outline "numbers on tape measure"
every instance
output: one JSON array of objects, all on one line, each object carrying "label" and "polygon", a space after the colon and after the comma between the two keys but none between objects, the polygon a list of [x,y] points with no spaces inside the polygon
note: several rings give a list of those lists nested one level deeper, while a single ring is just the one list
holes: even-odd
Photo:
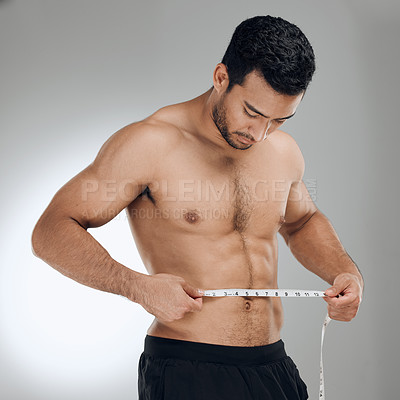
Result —
[{"label": "numbers on tape measure", "polygon": [[326,296],[324,292],[320,291],[313,291],[285,289],[216,289],[212,290],[206,290],[204,293],[205,296],[221,297],[226,296],[243,296],[266,297],[322,297]]}]

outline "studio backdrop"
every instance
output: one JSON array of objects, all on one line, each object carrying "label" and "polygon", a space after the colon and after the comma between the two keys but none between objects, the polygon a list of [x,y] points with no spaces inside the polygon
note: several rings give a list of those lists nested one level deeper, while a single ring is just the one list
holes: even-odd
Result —
[{"label": "studio backdrop", "polygon": [[[397,308],[400,248],[398,244],[399,150],[400,141],[397,127],[400,59],[399,53],[400,15],[398,2],[363,0],[316,1],[210,1],[54,0],[2,0],[0,4],[0,80],[1,184],[0,347],[0,397],[5,400],[137,399],[138,362],[146,332],[153,319],[141,306],[122,297],[92,289],[67,278],[31,253],[31,236],[34,225],[58,189],[93,161],[102,144],[116,131],[132,122],[143,119],[163,106],[192,99],[211,87],[214,67],[220,62],[235,28],[242,20],[257,15],[279,16],[299,26],[309,39],[315,51],[317,68],[314,78],[295,116],[281,128],[295,138],[304,156],[306,167],[304,178],[317,206],[330,219],[344,246],[359,267],[365,279],[364,297],[357,317],[349,323],[333,321],[327,329],[324,351],[326,399],[394,399],[398,392],[398,345],[399,321]],[[285,322],[282,335],[287,351],[295,361],[313,399],[318,395],[320,335],[327,304],[321,300],[284,299]],[[124,211],[107,224],[89,231],[117,261],[139,272],[146,273],[132,237]],[[279,287],[325,289],[330,286],[300,265],[279,236]]]}]

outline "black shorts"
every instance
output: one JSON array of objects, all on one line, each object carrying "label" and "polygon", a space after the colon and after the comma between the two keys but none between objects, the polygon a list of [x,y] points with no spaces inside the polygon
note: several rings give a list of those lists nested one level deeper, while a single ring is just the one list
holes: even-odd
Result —
[{"label": "black shorts", "polygon": [[268,345],[251,347],[229,346],[164,338],[146,335],[144,346],[144,350],[139,359],[138,380],[139,400],[230,400],[234,399],[243,400],[299,400],[308,399],[307,387],[300,377],[298,369],[291,358],[286,354],[282,340]]}]

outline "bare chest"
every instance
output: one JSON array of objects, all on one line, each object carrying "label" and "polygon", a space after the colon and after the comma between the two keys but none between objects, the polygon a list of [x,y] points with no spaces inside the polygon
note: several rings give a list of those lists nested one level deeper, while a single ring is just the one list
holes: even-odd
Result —
[{"label": "bare chest", "polygon": [[234,231],[243,235],[250,234],[266,238],[276,234],[284,220],[287,199],[291,182],[289,168],[274,156],[249,158],[244,161],[239,162],[223,157],[211,159],[203,156],[195,151],[189,151],[175,154],[160,161],[159,173],[157,179],[150,183],[144,192],[132,205],[132,209],[147,213],[149,218],[171,228],[207,234],[209,232],[225,234]]}]

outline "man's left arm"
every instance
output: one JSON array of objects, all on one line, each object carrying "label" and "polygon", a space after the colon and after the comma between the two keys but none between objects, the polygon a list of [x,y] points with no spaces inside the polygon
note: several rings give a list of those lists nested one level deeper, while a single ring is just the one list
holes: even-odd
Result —
[{"label": "man's left arm", "polygon": [[[309,270],[333,286],[326,290],[324,299],[328,304],[328,314],[334,320],[349,321],[356,316],[362,297],[364,282],[360,271],[341,243],[338,236],[328,218],[314,204],[302,179],[292,182],[286,207],[285,220],[279,231],[293,254],[300,263]],[[301,179],[304,171],[304,160],[301,161],[302,166],[300,175]]]}]

